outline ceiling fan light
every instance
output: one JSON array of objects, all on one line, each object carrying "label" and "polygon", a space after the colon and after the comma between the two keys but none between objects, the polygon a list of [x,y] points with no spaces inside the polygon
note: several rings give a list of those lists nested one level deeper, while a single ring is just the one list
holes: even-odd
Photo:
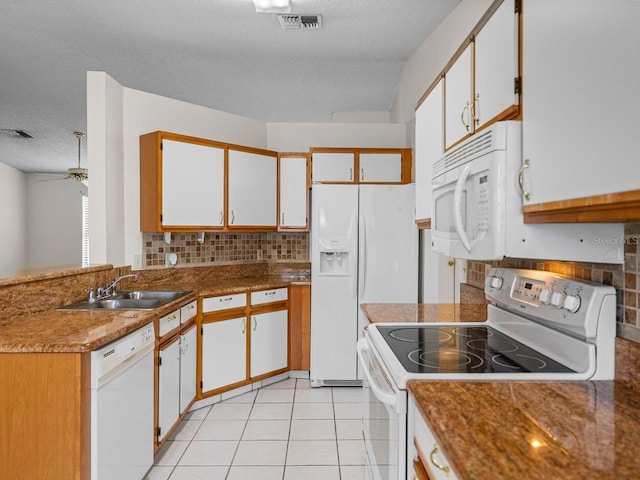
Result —
[{"label": "ceiling fan light", "polygon": [[291,9],[290,0],[253,0],[256,12],[261,13],[290,13]]}]

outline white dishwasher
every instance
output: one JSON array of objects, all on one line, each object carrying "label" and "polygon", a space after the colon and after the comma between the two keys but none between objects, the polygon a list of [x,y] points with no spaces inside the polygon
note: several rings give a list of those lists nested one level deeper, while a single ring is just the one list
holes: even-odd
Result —
[{"label": "white dishwasher", "polygon": [[151,323],[91,353],[91,480],[141,480],[153,464],[154,445],[153,432],[154,390],[154,373],[153,354],[155,338],[153,324]]}]

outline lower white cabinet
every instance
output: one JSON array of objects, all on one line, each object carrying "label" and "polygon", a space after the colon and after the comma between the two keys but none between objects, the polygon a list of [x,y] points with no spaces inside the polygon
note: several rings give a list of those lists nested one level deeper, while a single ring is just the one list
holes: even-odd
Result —
[{"label": "lower white cabinet", "polygon": [[246,317],[241,317],[202,324],[202,392],[213,390],[246,380]]},{"label": "lower white cabinet", "polygon": [[180,336],[180,341],[181,345],[180,368],[180,413],[183,413],[185,409],[189,406],[196,396],[196,388],[197,336],[197,327],[194,325]]},{"label": "lower white cabinet", "polygon": [[159,381],[158,388],[159,392],[158,401],[158,426],[157,439],[160,443],[179,418],[180,388],[180,337],[176,337],[174,341],[159,351]]},{"label": "lower white cabinet", "polygon": [[255,377],[277,370],[288,367],[288,311],[286,310],[272,312],[259,314],[251,316],[251,339],[250,343],[251,347],[250,376]]},{"label": "lower white cabinet", "polygon": [[194,325],[159,350],[158,423],[157,441],[162,442],[167,434],[175,424],[179,417],[195,398],[196,392],[196,326]]}]

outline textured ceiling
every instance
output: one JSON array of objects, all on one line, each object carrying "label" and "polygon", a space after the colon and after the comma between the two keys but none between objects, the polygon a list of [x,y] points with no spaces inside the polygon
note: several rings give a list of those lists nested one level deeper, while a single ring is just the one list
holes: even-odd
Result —
[{"label": "textured ceiling", "polygon": [[282,30],[275,15],[255,12],[252,0],[74,0],[2,0],[0,14],[0,129],[22,129],[33,135],[34,139],[18,139],[0,132],[0,161],[27,172],[63,172],[77,163],[77,143],[73,130],[86,131],[86,70],[104,71],[125,86],[269,122],[330,122],[333,111],[389,110],[404,62],[460,0],[291,0],[293,14],[323,14],[322,30]]}]

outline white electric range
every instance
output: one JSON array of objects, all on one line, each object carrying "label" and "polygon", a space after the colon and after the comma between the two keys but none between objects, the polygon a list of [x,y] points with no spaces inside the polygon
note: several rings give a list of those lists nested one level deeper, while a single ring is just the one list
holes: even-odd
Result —
[{"label": "white electric range", "polygon": [[404,479],[406,475],[406,446],[407,380],[608,380],[614,378],[616,293],[613,287],[566,277],[544,271],[493,268],[485,283],[485,294],[490,303],[486,322],[431,323],[376,323],[365,328],[364,336],[358,343],[358,356],[365,374],[365,403],[364,428],[368,471],[371,479]]}]

